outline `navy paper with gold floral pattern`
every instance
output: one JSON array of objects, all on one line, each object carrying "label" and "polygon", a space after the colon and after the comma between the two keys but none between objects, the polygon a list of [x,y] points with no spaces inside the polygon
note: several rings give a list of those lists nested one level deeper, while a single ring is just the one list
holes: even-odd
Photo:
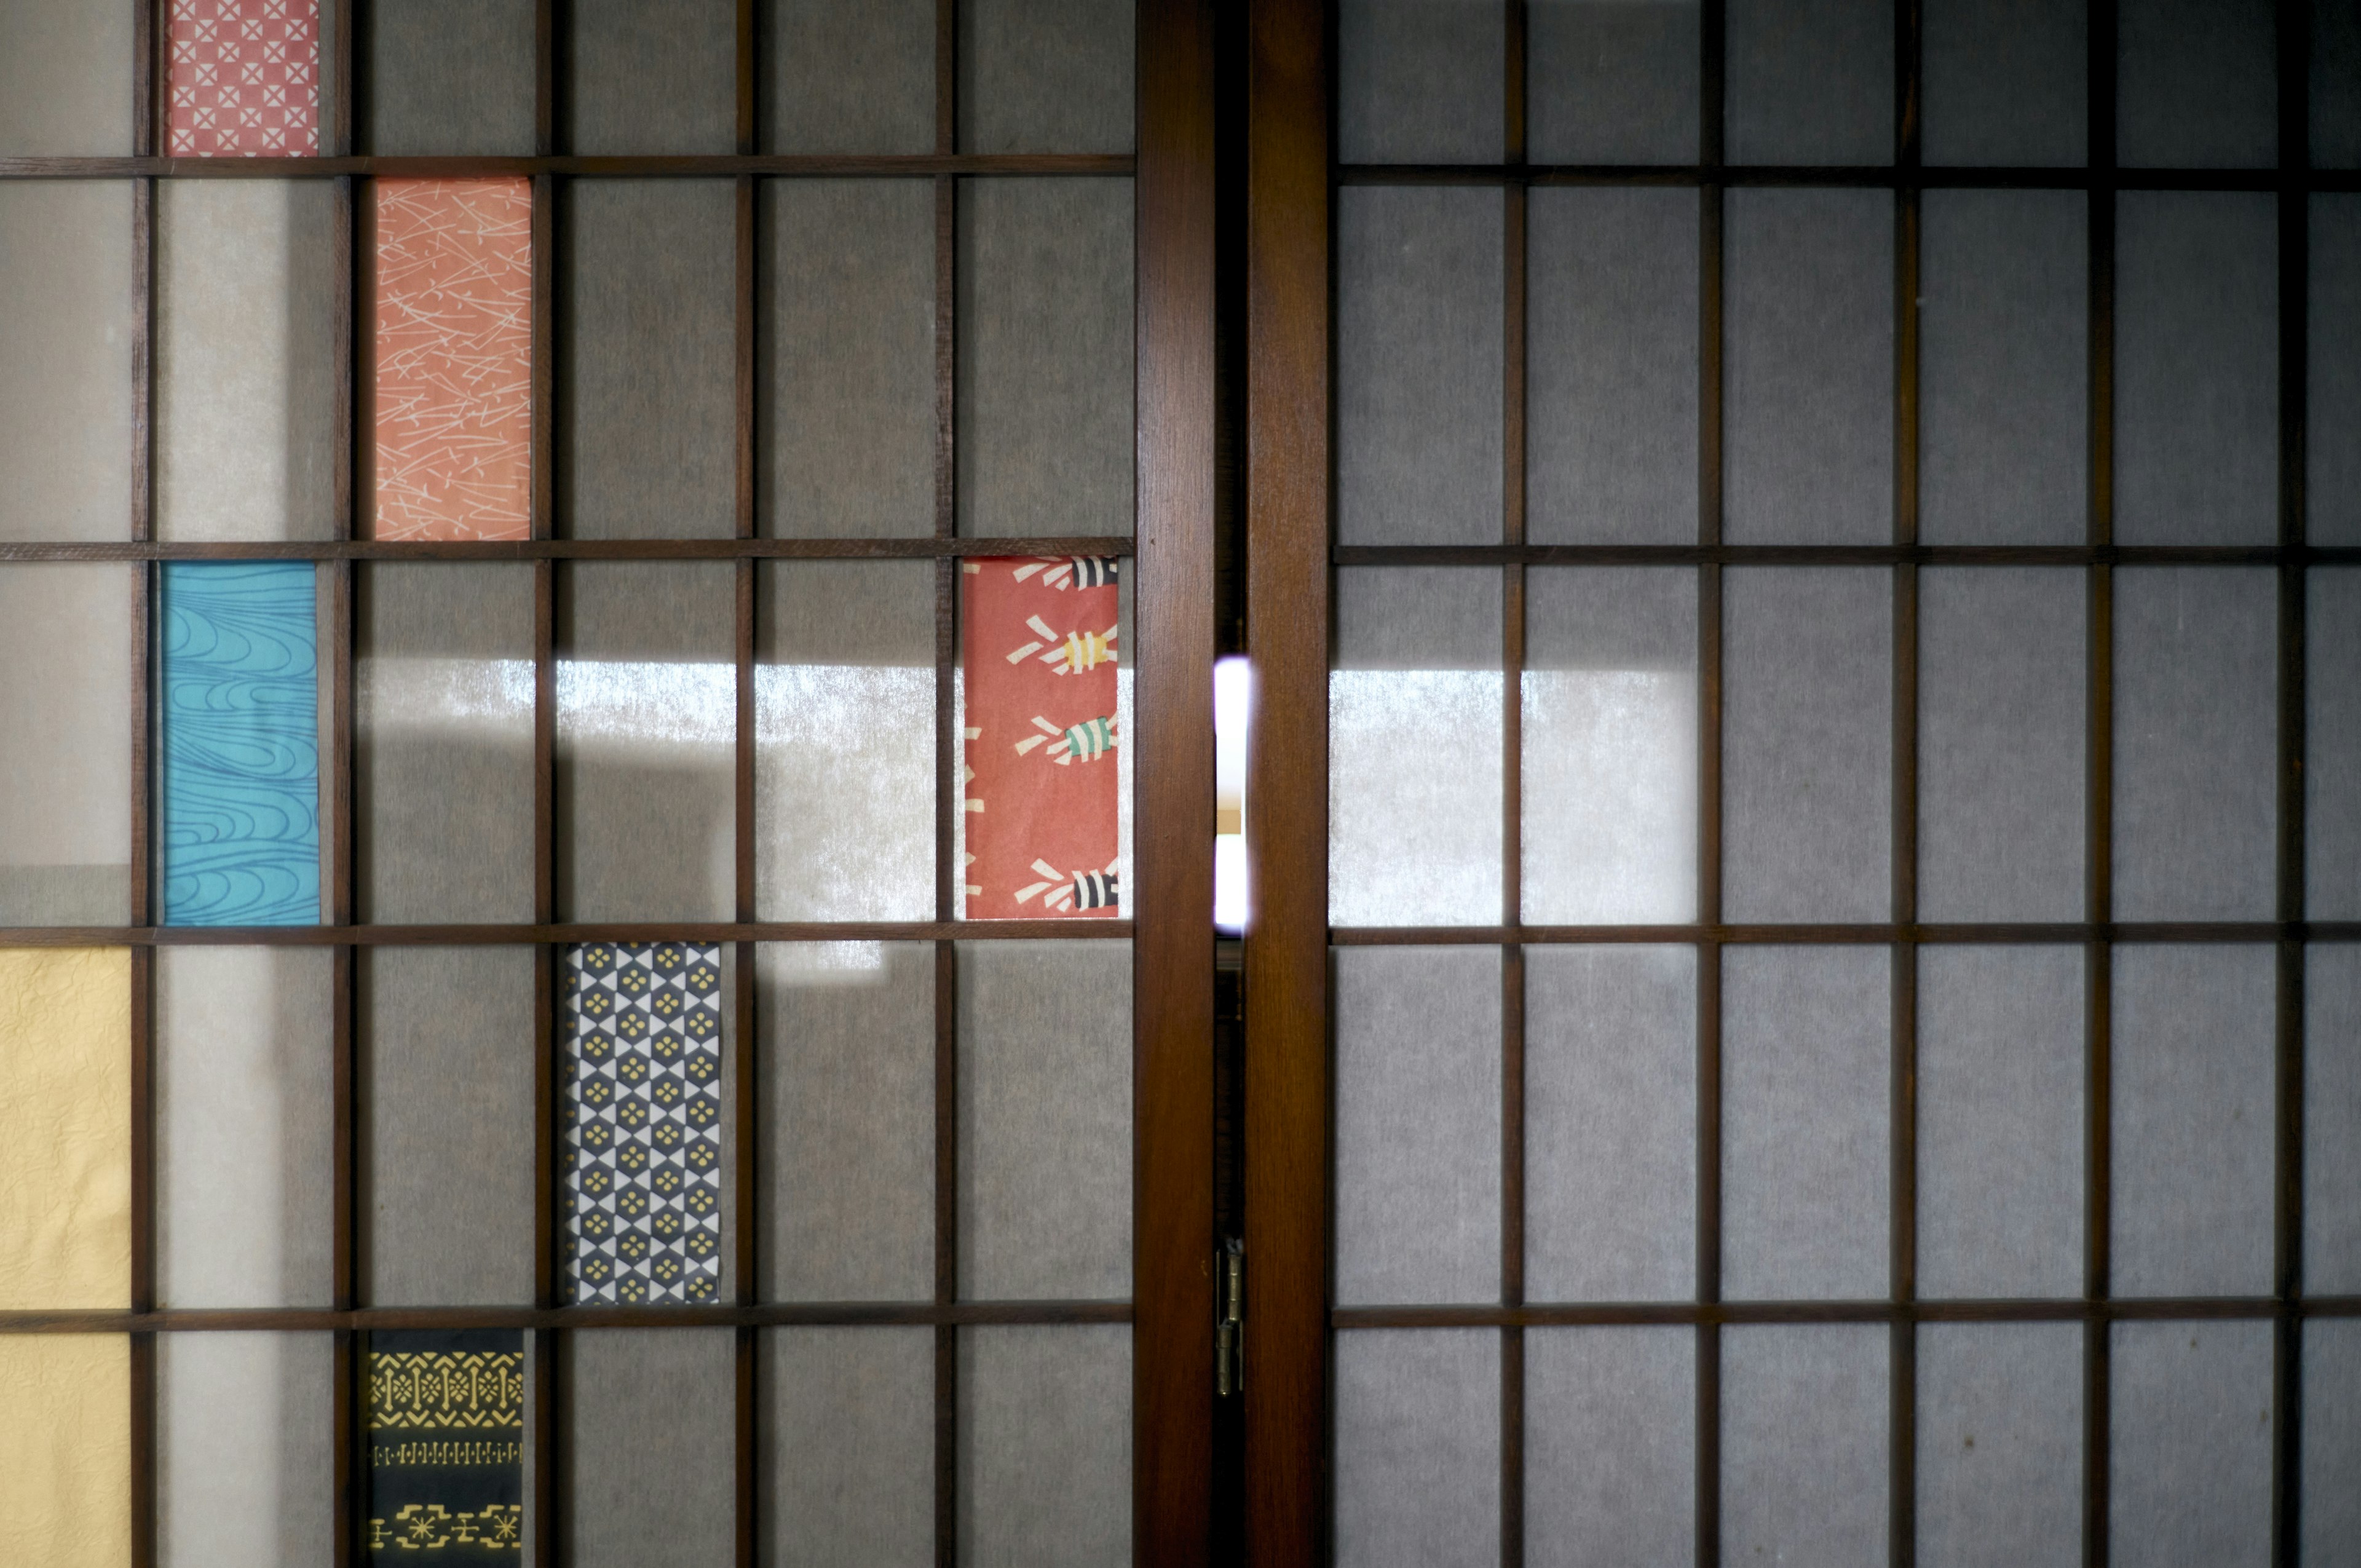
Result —
[{"label": "navy paper with gold floral pattern", "polygon": [[522,1333],[515,1330],[379,1332],[369,1335],[368,1364],[369,1491],[365,1542],[370,1564],[413,1563],[423,1568],[466,1568],[522,1563],[522,1526],[523,1360]]},{"label": "navy paper with gold floral pattern", "polygon": [[566,948],[561,1027],[566,1058],[566,1272],[573,1301],[591,1304],[710,1302],[719,1297],[721,1151],[719,948],[675,943],[634,944],[592,943]]}]

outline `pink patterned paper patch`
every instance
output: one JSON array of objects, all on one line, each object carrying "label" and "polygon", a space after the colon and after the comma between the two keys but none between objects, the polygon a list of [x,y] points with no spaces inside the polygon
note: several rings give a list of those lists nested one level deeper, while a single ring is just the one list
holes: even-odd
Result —
[{"label": "pink patterned paper patch", "polygon": [[373,308],[375,369],[371,408],[375,471],[375,538],[392,540],[522,539],[530,536],[533,195],[529,180],[380,179],[375,181],[376,283]]},{"label": "pink patterned paper patch", "polygon": [[169,26],[169,92],[166,153],[170,156],[313,156],[317,152],[320,104],[318,0],[171,0]]}]

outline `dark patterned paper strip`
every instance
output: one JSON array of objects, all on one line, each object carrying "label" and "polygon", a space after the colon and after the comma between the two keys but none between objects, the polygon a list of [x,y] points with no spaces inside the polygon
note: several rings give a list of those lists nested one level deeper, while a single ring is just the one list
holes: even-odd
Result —
[{"label": "dark patterned paper strip", "polygon": [[376,1332],[369,1337],[368,1362],[369,1493],[366,1543],[371,1563],[416,1563],[459,1568],[520,1562],[523,1531],[522,1449],[524,1394],[522,1335],[514,1330]]},{"label": "dark patterned paper strip", "polygon": [[308,562],[169,562],[162,566],[161,836],[163,844],[163,923],[177,926],[303,925],[321,918],[315,572]]},{"label": "dark patterned paper strip", "polygon": [[566,948],[562,1031],[566,1076],[565,1117],[566,1272],[572,1299],[578,1303],[674,1303],[716,1301],[719,1294],[721,1154],[720,948],[673,943],[577,945]]},{"label": "dark patterned paper strip", "polygon": [[529,534],[532,332],[532,190],[526,178],[473,180],[408,178],[374,181],[376,264],[372,409],[376,538],[421,540],[521,539]]},{"label": "dark patterned paper strip", "polygon": [[167,151],[170,156],[312,156],[317,152],[320,112],[318,0],[171,0],[169,19]]},{"label": "dark patterned paper strip", "polygon": [[1118,881],[1120,795],[1117,654],[1119,601],[1116,558],[972,557],[963,565],[965,913],[967,918],[1115,917],[1121,912]]}]

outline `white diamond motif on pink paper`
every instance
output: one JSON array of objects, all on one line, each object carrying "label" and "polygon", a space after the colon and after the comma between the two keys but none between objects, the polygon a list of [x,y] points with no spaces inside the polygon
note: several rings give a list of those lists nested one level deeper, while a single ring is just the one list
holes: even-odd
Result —
[{"label": "white diamond motif on pink paper", "polygon": [[318,151],[319,85],[318,0],[170,0],[166,153],[174,157],[258,156],[313,156]]}]

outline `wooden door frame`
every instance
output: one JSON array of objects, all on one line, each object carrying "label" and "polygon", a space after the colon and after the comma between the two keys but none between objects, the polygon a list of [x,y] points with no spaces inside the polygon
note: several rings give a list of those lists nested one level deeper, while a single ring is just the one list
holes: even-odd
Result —
[{"label": "wooden door frame", "polygon": [[1329,58],[1325,7],[1321,0],[1250,0],[1247,80],[1247,355],[1246,468],[1247,647],[1255,681],[1246,798],[1251,802],[1250,920],[1245,938],[1245,1202],[1249,1266],[1246,1307],[1246,1523],[1249,1554],[1260,1568],[1309,1568],[1324,1558],[1328,1387],[1329,995],[1327,906],[1331,484],[1328,381],[1331,362]]},{"label": "wooden door frame", "polygon": [[1144,0],[1137,12],[1137,620],[1138,644],[1152,652],[1136,665],[1137,725],[1135,966],[1135,1562],[1146,1568],[1187,1568],[1211,1560],[1213,1408],[1213,1087],[1214,935],[1213,922],[1215,398],[1213,29],[1212,0]]}]

